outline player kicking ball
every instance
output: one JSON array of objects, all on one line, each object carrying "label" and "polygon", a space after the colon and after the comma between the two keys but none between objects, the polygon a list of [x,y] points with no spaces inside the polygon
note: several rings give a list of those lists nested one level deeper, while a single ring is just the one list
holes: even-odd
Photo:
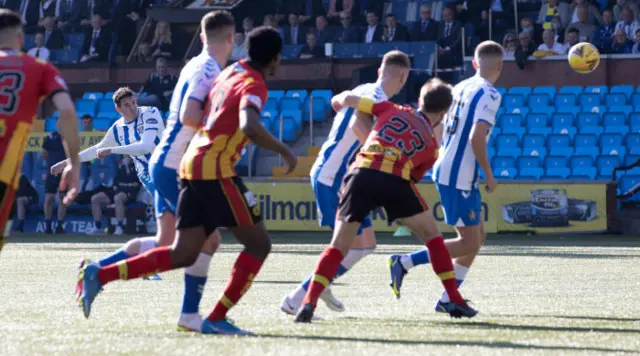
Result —
[{"label": "player kicking ball", "polygon": [[[493,41],[485,41],[476,48],[473,64],[477,71],[476,75],[456,85],[453,91],[453,103],[443,126],[443,146],[434,168],[434,180],[440,196],[445,216],[445,222],[455,228],[458,238],[446,240],[446,245],[454,261],[454,268],[458,287],[462,284],[475,257],[478,253],[486,237],[481,215],[481,196],[478,181],[478,165],[486,174],[486,192],[491,194],[496,188],[497,182],[493,175],[487,152],[487,143],[496,120],[496,114],[501,102],[501,96],[493,86],[500,76],[503,59],[503,48]],[[433,262],[430,249],[424,249],[405,255],[393,255],[388,258],[391,277],[391,286],[396,298],[400,298],[400,292],[404,276],[412,267]],[[438,312],[447,312],[452,299],[445,290],[434,308]]]},{"label": "player kicking ball", "polygon": [[271,249],[271,243],[263,222],[255,196],[249,191],[235,172],[235,166],[249,140],[260,146],[281,154],[290,171],[295,168],[296,158],[289,149],[270,134],[260,123],[260,113],[267,98],[266,76],[273,75],[279,64],[282,39],[275,29],[268,27],[259,27],[249,33],[246,43],[248,59],[240,61],[226,68],[216,79],[208,97],[205,117],[181,162],[179,174],[183,182],[177,208],[177,235],[173,245],[157,247],[147,252],[105,267],[90,263],[84,268],[81,300],[85,316],[89,316],[95,298],[105,285],[116,280],[130,280],[150,274],[191,266],[197,259],[207,238],[218,228],[227,227],[244,247],[234,264],[230,278],[222,296],[202,324],[200,332],[206,334],[251,335],[251,332],[238,328],[227,319],[227,313],[245,294],[260,270]]},{"label": "player kicking ball", "polygon": [[[319,296],[330,283],[344,257],[352,245],[360,225],[371,211],[382,206],[386,211],[390,222],[397,221],[408,227],[424,242],[431,253],[433,268],[451,297],[451,303],[447,305],[447,312],[453,317],[474,317],[478,312],[469,306],[458,291],[452,261],[436,222],[414,184],[432,167],[438,156],[438,144],[430,122],[437,126],[452,103],[451,87],[437,79],[432,79],[421,88],[418,111],[386,101],[376,104],[372,100],[355,96],[346,91],[332,99],[332,105],[336,111],[345,105],[378,117],[364,145],[343,182],[333,239],[330,246],[322,253],[303,303],[303,307],[298,311],[295,321],[311,323]],[[359,124],[354,120],[354,126]]]},{"label": "player kicking ball", "polygon": [[[327,140],[323,145],[317,158],[311,170],[311,182],[316,199],[321,226],[329,226],[333,231],[339,200],[339,189],[350,163],[369,133],[372,120],[369,116],[346,106],[338,111],[333,122],[331,132]],[[353,90],[352,94],[372,99],[377,103],[386,100],[397,94],[404,86],[409,75],[410,63],[409,57],[401,51],[390,51],[383,57],[381,66],[378,71],[379,79],[374,83],[361,84]],[[366,217],[358,232],[358,237],[339,267],[335,279],[347,273],[356,263],[375,250],[376,240],[370,217]],[[285,314],[295,315],[299,308],[311,282],[311,275],[297,287],[298,288],[283,298],[281,309]],[[345,308],[341,301],[334,296],[329,287],[325,289],[320,297],[331,310],[342,312]],[[349,129],[349,123],[356,116],[360,117],[361,122],[366,123],[363,130]]]}]

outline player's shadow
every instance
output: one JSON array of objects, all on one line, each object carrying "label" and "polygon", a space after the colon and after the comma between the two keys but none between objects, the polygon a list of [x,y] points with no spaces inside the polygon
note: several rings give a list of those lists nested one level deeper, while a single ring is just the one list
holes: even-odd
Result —
[{"label": "player's shadow", "polygon": [[412,345],[466,347],[483,347],[497,349],[541,350],[542,351],[572,351],[595,352],[606,353],[615,352],[619,353],[630,352],[635,353],[635,350],[595,347],[577,347],[557,345],[541,345],[521,344],[509,342],[497,342],[489,341],[485,342],[477,341],[451,340],[433,340],[429,341],[425,340],[406,339],[402,340],[350,337],[328,336],[298,335],[293,335],[289,336],[285,335],[261,334],[258,337],[264,338],[291,339],[329,341],[360,342],[369,343],[407,345]]},{"label": "player's shadow", "polygon": [[[460,323],[456,324],[456,327],[465,328],[490,329],[494,330],[499,329],[525,331],[544,331],[567,332],[579,332],[618,333],[631,333],[640,334],[640,329],[620,328],[588,327],[578,327],[570,326],[566,327],[554,326],[528,325],[521,325],[486,322],[479,322],[469,321],[471,322]],[[435,322],[435,324],[450,325],[450,323],[439,322]]]},{"label": "player's shadow", "polygon": [[564,253],[560,252],[558,253],[534,251],[528,251],[524,250],[520,251],[488,251],[484,250],[480,253],[485,256],[508,256],[512,257],[515,256],[538,257],[554,258],[573,259],[609,259],[613,258],[620,259],[637,259],[639,255],[617,254],[593,254],[571,253]]},{"label": "player's shadow", "polygon": [[621,322],[640,322],[640,318],[626,318],[614,317],[592,316],[581,316],[559,315],[527,315],[515,314],[511,315],[507,314],[501,314],[497,315],[491,315],[498,317],[531,318],[542,318],[546,319],[551,318],[561,319],[576,320],[591,320],[598,321]]}]

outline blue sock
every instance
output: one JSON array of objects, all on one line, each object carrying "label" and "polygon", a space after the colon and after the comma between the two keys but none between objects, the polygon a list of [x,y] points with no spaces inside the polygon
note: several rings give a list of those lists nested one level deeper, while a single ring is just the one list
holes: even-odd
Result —
[{"label": "blue sock", "polygon": [[112,264],[126,259],[132,256],[128,255],[123,249],[119,249],[110,255],[98,261],[99,265],[102,267],[107,266]]},{"label": "blue sock", "polygon": [[199,306],[207,279],[207,276],[203,277],[195,276],[185,273],[184,278],[184,294],[182,306],[182,313],[185,314],[198,313],[199,309]]},{"label": "blue sock", "polygon": [[429,262],[429,257],[428,250],[426,249],[421,249],[423,250],[416,251],[410,254],[410,257],[412,261],[414,266],[422,265],[424,264],[428,264]]},{"label": "blue sock", "polygon": [[[334,275],[334,280],[339,277],[345,274],[348,270],[349,269],[345,268],[341,263],[339,266],[339,268],[335,276]],[[310,283],[311,281],[312,276],[310,276],[302,283],[302,287],[304,291],[307,291]]]}]

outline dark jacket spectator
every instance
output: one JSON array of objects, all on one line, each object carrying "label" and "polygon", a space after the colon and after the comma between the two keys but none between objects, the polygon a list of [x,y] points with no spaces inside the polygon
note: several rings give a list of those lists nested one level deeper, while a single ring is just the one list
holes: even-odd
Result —
[{"label": "dark jacket spectator", "polygon": [[493,0],[474,0],[470,1],[466,0],[458,0],[456,6],[457,13],[456,17],[460,22],[465,23],[470,23],[477,27],[481,22],[481,15],[482,11],[488,11],[492,4]]},{"label": "dark jacket spectator", "polygon": [[0,0],[0,8],[4,8],[13,11],[19,12],[21,7],[21,0]]},{"label": "dark jacket spectator", "polygon": [[360,0],[360,14],[366,19],[368,13],[373,12],[378,18],[382,18],[384,7],[384,0]]},{"label": "dark jacket spectator", "polygon": [[40,0],[23,0],[19,2],[20,4],[18,11],[22,16],[23,20],[25,23],[25,31],[29,33],[34,32],[37,28],[40,17]]},{"label": "dark jacket spectator", "polygon": [[603,18],[604,24],[600,25],[595,31],[593,36],[592,43],[603,53],[609,53],[616,25],[613,19],[613,14],[611,10],[605,10],[603,14]]},{"label": "dark jacket spectator", "polygon": [[78,32],[82,31],[80,22],[81,18],[81,11],[86,8],[88,13],[87,1],[79,0],[57,0],[55,11],[55,15],[58,20],[58,27],[64,31],[70,32],[74,31]]},{"label": "dark jacket spectator", "polygon": [[379,20],[377,15],[373,12],[369,12],[367,15],[367,26],[363,29],[361,37],[362,37],[364,43],[368,43],[381,42],[383,41],[384,32],[384,28],[379,24]]},{"label": "dark jacket spectator", "polygon": [[315,31],[318,45],[323,47],[325,43],[331,43],[335,42],[335,33],[334,28],[330,27],[326,18],[323,14],[320,16],[316,17],[316,27]]},{"label": "dark jacket spectator", "polygon": [[166,21],[160,20],[156,25],[153,39],[151,43],[152,56],[157,57],[164,57],[169,59],[173,57],[173,49],[172,34],[170,24]]},{"label": "dark jacket spectator", "polygon": [[148,95],[144,98],[138,100],[141,105],[155,106],[163,110],[166,110],[172,95],[174,87],[177,83],[177,77],[168,72],[168,64],[165,58],[160,57],[156,61],[156,71],[149,74],[148,78],[139,92],[146,92]]},{"label": "dark jacket spectator", "polygon": [[461,36],[461,25],[453,19],[453,12],[450,8],[443,9],[443,21],[439,24],[438,41],[440,55],[455,56],[460,52]]},{"label": "dark jacket spectator", "polygon": [[84,41],[81,52],[82,57],[80,62],[95,61],[106,61],[107,59],[109,49],[111,40],[111,33],[102,26],[102,19],[99,14],[95,14],[92,18],[92,27],[85,31]]},{"label": "dark jacket spectator", "polygon": [[519,36],[519,43],[517,47],[516,46],[515,57],[517,66],[521,69],[523,69],[525,65],[527,58],[535,52],[537,48],[536,44],[532,41],[531,36],[528,32],[521,32]]},{"label": "dark jacket spectator", "polygon": [[414,23],[410,36],[412,41],[436,41],[438,37],[438,23],[431,18],[431,8],[428,4],[424,4],[420,6],[420,19]]},{"label": "dark jacket spectator", "polygon": [[628,54],[632,53],[633,42],[628,39],[624,30],[618,29],[615,34],[613,42],[611,46],[611,54]]},{"label": "dark jacket spectator", "polygon": [[51,17],[46,17],[43,21],[44,28],[40,28],[39,32],[42,32],[44,35],[45,45],[49,50],[63,49],[65,44],[63,32],[56,27],[55,19],[52,15]]},{"label": "dark jacket spectator", "polygon": [[299,24],[298,15],[294,13],[290,13],[288,16],[288,24],[281,27],[281,32],[283,36],[283,40],[285,45],[294,44],[303,44],[305,41],[305,29]]},{"label": "dark jacket spectator", "polygon": [[358,18],[360,13],[359,9],[360,9],[358,0],[330,0],[329,5],[327,12],[327,16],[331,23],[338,24],[343,13],[347,13],[351,18]]},{"label": "dark jacket spectator", "polygon": [[301,51],[299,58],[303,59],[312,58],[325,58],[324,47],[317,44],[316,40],[316,36],[314,32],[308,32],[306,36],[306,44]]},{"label": "dark jacket spectator", "polygon": [[325,15],[326,13],[322,0],[291,0],[289,3],[289,12],[296,13],[300,15],[299,22],[307,26],[313,26],[315,23],[316,16]]},{"label": "dark jacket spectator", "polygon": [[336,43],[356,43],[361,42],[361,33],[359,28],[352,25],[352,15],[347,12],[342,12],[340,15],[341,28],[340,26],[336,31]]},{"label": "dark jacket spectator", "polygon": [[386,22],[387,26],[384,30],[384,37],[386,42],[409,42],[409,32],[406,26],[398,22],[393,14],[388,14],[386,17]]}]

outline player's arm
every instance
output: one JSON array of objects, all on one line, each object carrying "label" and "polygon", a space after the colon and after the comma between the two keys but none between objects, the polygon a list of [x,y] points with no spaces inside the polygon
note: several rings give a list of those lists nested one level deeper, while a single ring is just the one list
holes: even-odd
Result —
[{"label": "player's arm", "polygon": [[487,191],[491,192],[495,189],[497,182],[494,177],[488,156],[487,143],[487,134],[495,123],[495,118],[500,102],[500,98],[499,94],[488,93],[483,95],[475,113],[474,122],[471,133],[470,138],[473,153],[479,165],[485,173],[487,187]]},{"label": "player's arm", "polygon": [[364,113],[360,111],[356,111],[352,117],[349,124],[350,129],[352,130],[360,142],[363,143],[367,140],[373,126],[373,119],[371,115]]},{"label": "player's arm", "polygon": [[202,69],[193,74],[195,75],[189,79],[189,83],[186,91],[184,95],[187,99],[185,110],[179,118],[182,124],[185,126],[193,129],[193,136],[201,123],[204,113],[205,104],[209,93],[219,72],[217,65],[210,66],[206,65]]},{"label": "player's arm", "polygon": [[68,92],[64,91],[56,92],[52,97],[52,101],[59,113],[59,118],[57,122],[57,128],[62,137],[66,152],[69,160],[72,164],[79,163],[78,150],[79,152],[79,139],[77,117],[75,106]]},{"label": "player's arm", "polygon": [[142,117],[144,125],[144,131],[142,134],[140,141],[127,145],[111,147],[99,148],[96,153],[97,158],[103,158],[111,154],[119,154],[136,156],[151,153],[155,146],[155,141],[159,128],[160,123],[162,119],[157,109],[154,108],[149,111],[142,114]]}]

